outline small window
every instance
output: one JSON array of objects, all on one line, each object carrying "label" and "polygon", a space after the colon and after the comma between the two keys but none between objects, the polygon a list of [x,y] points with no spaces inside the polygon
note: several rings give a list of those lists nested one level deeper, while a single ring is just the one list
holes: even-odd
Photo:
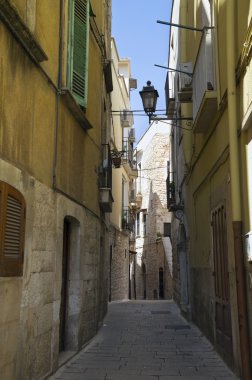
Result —
[{"label": "small window", "polygon": [[146,226],[147,215],[146,212],[143,212],[142,218],[143,228],[143,236],[146,236],[147,231]]},{"label": "small window", "polygon": [[136,216],[136,235],[139,236],[140,234],[140,213],[137,213]]},{"label": "small window", "polygon": [[171,223],[164,223],[164,237],[171,237]]},{"label": "small window", "polygon": [[24,241],[25,217],[25,203],[23,195],[18,191],[7,183],[0,181],[0,276],[22,276],[23,272]]},{"label": "small window", "polygon": [[89,0],[71,0],[69,3],[69,39],[68,46],[69,44],[68,67],[68,87],[72,93],[77,103],[81,106],[85,108],[87,107],[88,71],[88,59],[89,25]]}]

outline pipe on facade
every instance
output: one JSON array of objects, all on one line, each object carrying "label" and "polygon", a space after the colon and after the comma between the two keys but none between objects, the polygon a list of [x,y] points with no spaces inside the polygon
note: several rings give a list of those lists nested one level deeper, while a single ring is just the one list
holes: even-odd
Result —
[{"label": "pipe on facade", "polygon": [[62,82],[62,49],[63,27],[63,0],[60,0],[60,8],[59,29],[59,42],[58,63],[58,76],[57,81],[56,102],[56,110],[55,123],[54,144],[54,150],[53,165],[52,186],[54,190],[56,187],[56,169],[57,165],[58,143],[58,138],[59,118],[59,114],[60,94]]},{"label": "pipe on facade", "polygon": [[230,162],[231,192],[232,216],[232,220],[234,247],[236,278],[237,301],[240,343],[240,348],[243,380],[251,380],[249,337],[246,293],[244,263],[244,258],[242,234],[241,199],[239,160],[239,151],[237,129],[237,100],[236,91],[235,68],[235,8],[235,0],[228,0],[226,3],[227,18],[226,22],[227,28],[227,79],[228,101],[228,118],[229,140]]}]

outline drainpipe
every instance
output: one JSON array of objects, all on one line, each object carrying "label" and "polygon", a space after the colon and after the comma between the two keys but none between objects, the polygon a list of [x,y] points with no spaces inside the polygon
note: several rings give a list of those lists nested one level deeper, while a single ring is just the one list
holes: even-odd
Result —
[{"label": "drainpipe", "polygon": [[54,143],[54,145],[53,170],[52,177],[52,188],[55,189],[56,187],[56,169],[57,165],[58,145],[58,139],[59,117],[59,112],[60,96],[62,76],[62,49],[63,27],[63,0],[60,0],[60,8],[59,29],[59,41],[58,62],[58,70],[57,87],[56,100],[55,121]]},{"label": "drainpipe", "polygon": [[229,138],[230,162],[231,191],[232,217],[234,248],[235,259],[236,279],[237,301],[240,342],[240,348],[243,380],[251,380],[249,337],[245,279],[243,244],[242,233],[241,200],[239,160],[239,151],[237,131],[237,106],[236,89],[235,66],[235,43],[236,39],[235,32],[235,0],[226,0],[227,14],[227,80],[228,102],[228,116]]}]

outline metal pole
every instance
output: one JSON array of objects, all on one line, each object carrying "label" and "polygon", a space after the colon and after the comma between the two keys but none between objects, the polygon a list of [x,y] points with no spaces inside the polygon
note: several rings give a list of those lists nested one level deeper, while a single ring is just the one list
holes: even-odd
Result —
[{"label": "metal pole", "polygon": [[157,20],[157,23],[166,25],[171,26],[172,26],[184,29],[195,31],[203,32],[205,28],[214,28],[212,27],[206,27],[202,29],[203,28],[197,28],[189,26],[177,24],[169,22],[165,22],[163,21]]}]

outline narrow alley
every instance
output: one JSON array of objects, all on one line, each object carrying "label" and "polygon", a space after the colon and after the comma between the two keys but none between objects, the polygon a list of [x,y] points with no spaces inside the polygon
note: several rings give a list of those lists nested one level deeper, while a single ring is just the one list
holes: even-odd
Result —
[{"label": "narrow alley", "polygon": [[114,302],[109,305],[109,310],[102,327],[96,336],[84,349],[61,368],[48,380],[152,380],[191,380],[195,379],[204,380],[225,380],[238,379],[230,371],[208,341],[194,325],[189,323],[183,318],[174,302],[170,301],[131,301],[127,302]]}]

